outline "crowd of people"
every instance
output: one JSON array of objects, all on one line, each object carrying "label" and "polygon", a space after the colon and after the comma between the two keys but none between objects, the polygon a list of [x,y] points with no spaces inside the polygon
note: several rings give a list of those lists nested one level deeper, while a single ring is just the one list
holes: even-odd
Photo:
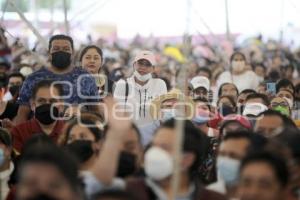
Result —
[{"label": "crowd of people", "polygon": [[[275,41],[264,42],[260,36],[244,44],[221,46],[189,43],[185,46],[135,40],[127,45],[114,44],[110,45],[102,40],[76,50],[72,37],[65,35],[53,35],[49,40],[48,51],[28,50],[18,41],[9,46],[2,29],[0,44],[0,199],[13,200],[86,200],[201,200],[235,199],[240,200],[296,200],[300,198],[300,105],[300,80],[298,75],[300,68],[300,51],[293,50]],[[179,182],[177,190],[172,189],[176,169],[179,169]],[[176,125],[183,122],[182,130]],[[179,76],[185,70],[186,77]],[[185,47],[187,54],[182,53]],[[181,134],[182,142],[178,142]],[[175,163],[177,157],[182,158]],[[179,149],[182,155],[177,155]]]}]

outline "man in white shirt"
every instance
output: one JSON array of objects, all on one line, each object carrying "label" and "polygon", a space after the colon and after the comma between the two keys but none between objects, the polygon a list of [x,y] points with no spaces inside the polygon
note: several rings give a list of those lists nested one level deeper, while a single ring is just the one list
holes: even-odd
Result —
[{"label": "man in white shirt", "polygon": [[194,99],[200,97],[204,98],[209,99],[210,83],[209,79],[207,77],[203,76],[197,76],[193,78],[192,78],[190,82],[190,97],[191,95]]},{"label": "man in white shirt", "polygon": [[126,106],[123,107],[132,115],[133,120],[141,131],[143,145],[147,145],[152,139],[152,136],[154,132],[159,125],[159,121],[152,118],[149,112],[150,108],[151,101],[156,97],[161,95],[167,93],[167,88],[165,83],[163,80],[156,78],[152,78],[152,74],[156,63],[155,60],[155,56],[152,52],[148,51],[140,51],[136,56],[133,63],[134,71],[133,75],[129,78],[125,80],[121,80],[117,82],[113,94],[114,98],[121,104]]}]

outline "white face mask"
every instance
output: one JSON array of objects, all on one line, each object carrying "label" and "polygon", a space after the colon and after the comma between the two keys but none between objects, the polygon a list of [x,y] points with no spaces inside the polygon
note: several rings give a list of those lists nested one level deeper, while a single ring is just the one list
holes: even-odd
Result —
[{"label": "white face mask", "polygon": [[174,166],[173,160],[171,155],[169,153],[162,149],[158,147],[152,147],[145,153],[144,166],[146,175],[153,180],[157,181],[162,180],[168,177],[172,174]]},{"label": "white face mask", "polygon": [[175,117],[176,115],[176,110],[174,109],[162,109],[161,111],[162,115],[162,119],[160,120],[165,121],[166,121],[170,119]]},{"label": "white face mask", "polygon": [[266,105],[265,105],[261,103],[246,103],[244,109],[243,114],[244,116],[251,115],[257,116],[261,113],[269,109],[268,108]]},{"label": "white face mask", "polygon": [[238,176],[240,164],[240,161],[238,160],[222,156],[218,156],[217,159],[217,166],[218,174],[222,179],[225,183],[227,185],[233,185],[237,184],[238,180]]},{"label": "white face mask", "polygon": [[145,82],[152,78],[152,77],[151,73],[150,73],[143,75],[140,74],[136,71],[134,71],[134,76],[140,81]]},{"label": "white face mask", "polygon": [[236,72],[242,72],[245,68],[245,61],[232,61],[232,70]]}]

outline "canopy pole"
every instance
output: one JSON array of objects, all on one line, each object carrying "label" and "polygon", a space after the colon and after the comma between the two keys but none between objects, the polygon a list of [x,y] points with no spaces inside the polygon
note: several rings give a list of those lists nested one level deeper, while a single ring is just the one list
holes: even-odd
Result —
[{"label": "canopy pole", "polygon": [[22,20],[23,21],[24,21],[29,28],[34,34],[38,39],[42,46],[46,49],[47,49],[47,42],[35,27],[30,23],[22,12],[16,5],[14,1],[15,0],[9,0],[9,4],[13,7],[18,14]]},{"label": "canopy pole", "polygon": [[174,168],[172,180],[172,195],[170,196],[170,200],[175,200],[178,193],[181,178],[180,175],[181,170],[182,150],[182,146],[184,138],[184,129],[185,123],[184,119],[186,115],[185,114],[185,107],[184,105],[187,81],[187,61],[189,53],[189,49],[190,41],[189,34],[191,21],[190,20],[190,16],[192,5],[192,1],[190,0],[186,0],[186,7],[187,11],[186,22],[186,29],[183,38],[183,52],[185,56],[185,61],[180,69],[177,81],[177,88],[181,90],[183,95],[179,95],[179,107],[178,105],[179,113],[183,115],[181,116],[177,116],[175,128],[176,128],[175,146],[174,155]]},{"label": "canopy pole", "polygon": [[64,15],[64,22],[65,28],[65,32],[68,36],[70,33],[69,26],[68,17],[67,4],[67,0],[63,0]]},{"label": "canopy pole", "polygon": [[3,25],[4,17],[5,14],[8,6],[9,0],[6,0],[4,6],[2,13],[3,11],[1,18],[1,27]]},{"label": "canopy pole", "polygon": [[279,36],[279,40],[281,44],[283,42],[284,32],[284,14],[285,0],[281,0],[281,4],[280,17],[280,25]]},{"label": "canopy pole", "polygon": [[228,4],[228,0],[225,0],[225,12],[226,26],[226,37],[229,42],[231,39],[230,31],[229,20]]}]

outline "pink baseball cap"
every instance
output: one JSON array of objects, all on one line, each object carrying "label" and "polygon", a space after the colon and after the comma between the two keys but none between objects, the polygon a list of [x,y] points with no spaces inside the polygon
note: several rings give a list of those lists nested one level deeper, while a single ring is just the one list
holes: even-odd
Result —
[{"label": "pink baseball cap", "polygon": [[228,115],[224,118],[222,119],[225,121],[235,121],[239,123],[244,127],[248,129],[251,129],[251,124],[249,120],[244,116],[235,114],[232,114]]},{"label": "pink baseball cap", "polygon": [[140,51],[136,56],[134,59],[134,63],[135,62],[142,59],[148,60],[153,66],[156,65],[156,59],[154,54],[150,51],[147,51],[143,50],[145,51]]}]

